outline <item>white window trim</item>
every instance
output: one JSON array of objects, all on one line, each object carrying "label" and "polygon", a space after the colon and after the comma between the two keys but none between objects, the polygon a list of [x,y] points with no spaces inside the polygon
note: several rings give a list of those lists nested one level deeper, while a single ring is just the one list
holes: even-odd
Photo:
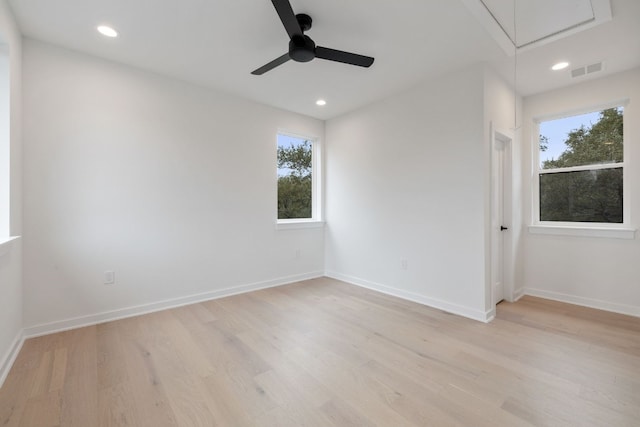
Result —
[{"label": "white window trim", "polygon": [[[323,215],[322,184],[323,180],[322,167],[322,158],[323,154],[322,145],[319,137],[283,130],[278,130],[276,136],[276,148],[277,146],[277,136],[282,135],[311,141],[312,145],[312,218],[278,219],[277,202],[275,207],[276,227],[277,230],[297,229],[308,228],[319,228],[324,226]],[[277,169],[276,167],[276,202],[277,200]]]},{"label": "white window trim", "polygon": [[11,248],[14,241],[18,240],[21,236],[13,236],[11,237],[4,237],[0,238],[0,258],[9,253]]},{"label": "white window trim", "polygon": [[623,227],[600,227],[592,226],[586,227],[579,225],[574,225],[577,223],[553,223],[553,225],[547,225],[543,224],[537,225],[530,225],[528,228],[530,234],[551,235],[583,237],[617,238],[620,239],[635,239],[636,230],[631,228]]},{"label": "white window trim", "polygon": [[625,111],[630,99],[625,99],[561,113],[541,116],[534,118],[533,130],[531,147],[532,151],[532,200],[531,207],[532,223],[528,227],[529,233],[533,234],[590,237],[596,237],[630,239],[634,239],[636,230],[631,227],[630,203],[631,187],[629,176],[631,145],[628,141],[626,129],[623,132],[624,159],[622,163],[611,163],[544,170],[543,174],[617,168],[623,168],[623,223],[600,223],[540,221],[540,175],[542,170],[540,166],[539,138],[540,130],[539,126],[541,122],[597,111],[601,111],[610,108],[623,107]]},{"label": "white window trim", "polygon": [[316,228],[321,228],[325,225],[324,221],[318,221],[310,219],[289,219],[285,220],[279,220],[276,224],[276,229],[281,230],[297,229]]}]

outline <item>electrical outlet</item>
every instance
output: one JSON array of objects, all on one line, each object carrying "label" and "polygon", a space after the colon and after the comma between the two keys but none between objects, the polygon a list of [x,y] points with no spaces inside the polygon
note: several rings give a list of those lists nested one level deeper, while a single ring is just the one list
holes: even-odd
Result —
[{"label": "electrical outlet", "polygon": [[406,259],[402,259],[401,262],[401,268],[404,270],[408,270],[408,261]]},{"label": "electrical outlet", "polygon": [[301,257],[301,251],[300,249],[296,249],[295,252],[295,258],[298,259]]},{"label": "electrical outlet", "polygon": [[105,271],[104,274],[104,282],[102,282],[106,285],[113,284],[115,283],[115,272],[113,271]]}]

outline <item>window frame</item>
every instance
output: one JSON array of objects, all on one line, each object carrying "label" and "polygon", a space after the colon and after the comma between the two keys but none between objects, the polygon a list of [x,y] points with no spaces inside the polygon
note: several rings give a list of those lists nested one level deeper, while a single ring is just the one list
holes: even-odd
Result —
[{"label": "window frame", "polygon": [[[322,145],[319,137],[297,132],[279,129],[276,134],[275,142],[276,156],[274,164],[276,168],[275,173],[275,185],[276,189],[275,198],[275,206],[276,228],[281,229],[312,228],[324,227],[322,203]],[[312,195],[311,206],[312,214],[311,218],[304,218],[282,219],[278,219],[278,178],[277,157],[278,137],[282,135],[288,137],[310,141],[312,145]]]},{"label": "window frame", "polygon": [[[630,99],[626,99],[594,105],[572,110],[538,116],[533,118],[531,141],[532,161],[532,183],[531,224],[528,231],[533,234],[545,234],[571,236],[619,238],[626,239],[635,239],[635,229],[631,229],[631,200],[630,166],[631,148],[628,139],[626,126],[623,126],[623,161],[619,163],[597,164],[550,169],[542,169],[540,163],[540,151],[539,146],[540,124],[543,122],[565,118],[583,114],[602,111],[606,109],[622,107],[626,111]],[[546,174],[607,169],[614,169],[622,167],[623,177],[623,223],[546,221],[540,221],[540,176]]]}]

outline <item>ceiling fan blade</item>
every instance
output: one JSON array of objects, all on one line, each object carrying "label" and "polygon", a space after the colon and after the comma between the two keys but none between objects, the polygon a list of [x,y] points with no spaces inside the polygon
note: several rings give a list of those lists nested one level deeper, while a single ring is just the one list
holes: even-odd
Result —
[{"label": "ceiling fan blade", "polygon": [[289,36],[291,39],[295,35],[302,35],[303,32],[290,4],[289,0],[271,0]]},{"label": "ceiling fan blade", "polygon": [[289,53],[285,53],[285,54],[281,56],[259,68],[250,73],[253,75],[261,75],[268,71],[272,70],[274,68],[287,62],[290,58]]},{"label": "ceiling fan blade", "polygon": [[363,67],[369,67],[374,63],[374,58],[357,54],[342,51],[318,46],[316,46],[315,53],[315,57],[327,60],[335,61]]}]

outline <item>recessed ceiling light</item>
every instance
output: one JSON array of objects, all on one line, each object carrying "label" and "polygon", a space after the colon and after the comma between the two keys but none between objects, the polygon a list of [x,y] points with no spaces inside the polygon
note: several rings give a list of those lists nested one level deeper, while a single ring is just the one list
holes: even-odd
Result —
[{"label": "recessed ceiling light", "polygon": [[110,27],[108,26],[102,25],[97,27],[97,31],[104,35],[104,36],[113,38],[118,36],[118,35],[117,31]]},{"label": "recessed ceiling light", "polygon": [[316,105],[321,106],[322,106],[326,105],[326,101],[322,99],[320,99],[316,101]]},{"label": "recessed ceiling light", "polygon": [[564,69],[568,67],[570,63],[562,61],[564,62],[559,62],[555,64],[550,68],[555,71],[556,71]]}]

